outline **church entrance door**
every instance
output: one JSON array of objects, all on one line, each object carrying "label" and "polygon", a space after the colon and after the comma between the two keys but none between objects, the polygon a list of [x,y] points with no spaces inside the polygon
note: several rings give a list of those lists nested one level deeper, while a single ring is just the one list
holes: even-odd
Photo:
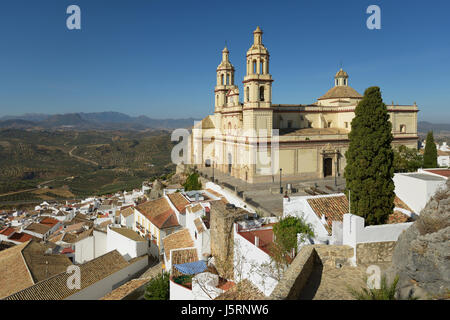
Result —
[{"label": "church entrance door", "polygon": [[324,177],[332,176],[332,159],[330,158],[325,158],[323,161],[323,167]]}]

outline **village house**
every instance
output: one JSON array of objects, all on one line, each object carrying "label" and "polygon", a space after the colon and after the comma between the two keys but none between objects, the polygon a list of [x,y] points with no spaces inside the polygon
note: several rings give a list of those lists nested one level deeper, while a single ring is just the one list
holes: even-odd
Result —
[{"label": "village house", "polygon": [[116,250],[128,261],[135,258],[148,254],[149,240],[141,236],[136,232],[130,229],[118,227],[109,226],[107,229],[107,252],[114,250]]},{"label": "village house", "polygon": [[[81,277],[80,289],[74,288],[70,288],[66,285],[70,274],[65,270],[51,277],[38,282],[33,283],[29,281],[22,285],[23,289],[12,293],[7,293],[5,300],[97,300],[136,276],[148,266],[147,255],[126,261],[123,257],[116,249],[101,256],[83,264],[79,265]],[[26,276],[26,273],[21,276]]]},{"label": "village house", "polygon": [[[62,255],[46,254],[47,247],[32,240],[2,251],[0,251],[0,282],[0,300],[10,295],[34,285],[54,276],[62,272],[66,272],[68,266],[72,264],[66,256]],[[50,288],[55,290],[58,288]]]}]

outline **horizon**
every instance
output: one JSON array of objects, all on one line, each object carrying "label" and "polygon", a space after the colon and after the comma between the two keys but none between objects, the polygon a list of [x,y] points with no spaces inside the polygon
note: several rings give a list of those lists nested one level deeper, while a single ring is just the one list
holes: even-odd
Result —
[{"label": "horizon", "polygon": [[[100,0],[94,3],[84,0],[70,1],[48,0],[30,3],[24,0],[1,2],[1,12],[9,12],[0,21],[3,38],[9,46],[3,48],[2,74],[0,78],[0,116],[18,116],[29,113],[56,114],[102,112],[120,112],[133,117],[144,115],[154,119],[200,119],[214,112],[214,89],[216,78],[216,68],[221,59],[221,53],[226,41],[230,54],[230,60],[236,70],[236,79],[241,95],[246,53],[252,42],[252,31],[259,25],[263,31],[263,42],[271,54],[270,71],[274,79],[272,104],[310,104],[333,87],[333,78],[340,65],[350,76],[349,85],[362,94],[366,88],[374,85],[381,87],[384,103],[412,104],[416,101],[419,108],[418,120],[441,124],[443,119],[450,119],[448,80],[450,41],[441,39],[450,29],[446,21],[450,5],[447,1],[434,1],[432,5],[419,2],[396,1],[395,3],[379,1],[381,12],[381,30],[368,30],[365,24],[368,15],[364,12],[371,3],[367,1],[350,0],[344,5],[329,1],[325,4],[292,2],[272,3],[262,0],[257,7],[250,3],[240,3],[237,7],[230,4],[225,11],[219,2],[191,3],[177,1],[163,2],[135,0],[130,4]],[[81,30],[68,30],[66,26],[66,9],[71,3],[81,7]]]}]

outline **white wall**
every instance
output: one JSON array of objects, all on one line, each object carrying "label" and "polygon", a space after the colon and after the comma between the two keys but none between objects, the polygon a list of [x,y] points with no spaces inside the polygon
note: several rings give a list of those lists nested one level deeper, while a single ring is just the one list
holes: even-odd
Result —
[{"label": "white wall", "polygon": [[266,253],[244,238],[236,232],[236,223],[233,228],[234,240],[234,279],[236,283],[246,279],[251,282],[267,296],[271,294],[273,290],[278,283],[278,280],[273,278],[273,269],[262,266],[266,265],[274,267],[271,257]]},{"label": "white wall", "polygon": [[444,187],[446,183],[445,179],[438,181],[432,181],[419,179],[412,176],[406,173],[395,173],[393,179],[395,186],[395,194],[403,201],[413,210],[415,214],[419,215],[421,210],[423,209],[429,200],[436,192],[439,188]]},{"label": "white wall", "polygon": [[354,248],[354,255],[351,259],[354,265],[356,262],[356,247],[358,243],[386,242],[387,241],[396,241],[402,232],[410,227],[414,223],[412,222],[393,224],[388,224],[373,226],[365,226],[364,218],[351,214],[344,214],[343,225],[343,245],[348,245]]},{"label": "white wall", "polygon": [[170,285],[169,289],[170,293],[170,300],[194,300],[194,297],[192,291],[187,288],[176,283],[171,280],[169,281]]},{"label": "white wall", "polygon": [[128,261],[133,258],[135,258],[147,254],[148,250],[148,240],[140,241],[135,241],[128,238],[114,231],[108,227],[107,230],[107,252],[114,250],[116,250]]},{"label": "white wall", "polygon": [[74,262],[77,264],[81,264],[90,260],[94,259],[94,237],[90,236],[75,243],[75,258]]},{"label": "white wall", "polygon": [[113,290],[126,282],[130,280],[139,272],[143,270],[147,267],[148,263],[148,259],[141,259],[109,276],[74,294],[66,298],[65,300],[95,300],[99,299],[109,293]]},{"label": "white wall", "polygon": [[93,236],[86,237],[86,238],[76,242],[74,245],[75,254],[75,258],[74,262],[77,264],[81,264],[85,262],[89,261],[102,255],[112,250],[107,250],[107,235],[102,232],[94,230],[93,232]]},{"label": "white wall", "polygon": [[[207,182],[205,188],[206,189],[210,189],[219,193],[223,195],[229,203],[233,204],[237,207],[245,208],[248,212],[255,213],[255,210],[236,195],[232,192],[227,190],[212,182]],[[216,196],[212,195],[210,195],[214,197]]]}]

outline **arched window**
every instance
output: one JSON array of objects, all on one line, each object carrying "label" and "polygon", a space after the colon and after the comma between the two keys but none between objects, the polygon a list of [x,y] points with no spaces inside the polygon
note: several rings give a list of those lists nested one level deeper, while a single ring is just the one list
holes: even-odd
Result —
[{"label": "arched window", "polygon": [[402,133],[406,133],[406,125],[402,124],[400,126],[400,132]]},{"label": "arched window", "polygon": [[347,85],[347,79],[342,80],[344,81],[344,85]]},{"label": "arched window", "polygon": [[230,76],[231,75],[227,74],[227,80],[226,84],[230,85]]},{"label": "arched window", "polygon": [[220,96],[216,95],[216,105],[220,104],[219,103],[219,97]]},{"label": "arched window", "polygon": [[246,87],[245,90],[245,97],[247,103],[249,100],[249,87]]},{"label": "arched window", "polygon": [[253,74],[256,74],[257,62],[255,59],[253,62]]},{"label": "arched window", "polygon": [[221,85],[224,85],[224,76],[222,73],[221,78]]},{"label": "arched window", "polygon": [[264,88],[265,87],[261,86],[259,92],[259,99],[260,101],[264,101]]}]

